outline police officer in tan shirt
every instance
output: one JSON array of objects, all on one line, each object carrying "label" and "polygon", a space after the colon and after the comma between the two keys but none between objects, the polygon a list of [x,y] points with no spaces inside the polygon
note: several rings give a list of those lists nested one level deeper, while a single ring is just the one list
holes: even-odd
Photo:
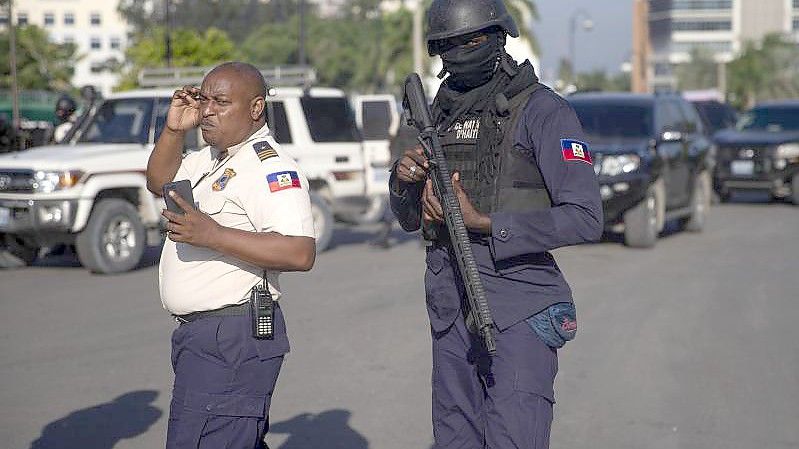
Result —
[{"label": "police officer in tan shirt", "polygon": [[[163,305],[181,323],[172,335],[172,360],[175,377],[166,448],[263,448],[271,397],[285,353],[289,350],[282,313],[275,302],[272,339],[256,339],[253,334],[249,300],[252,289],[264,282],[275,301],[281,296],[277,275],[284,271],[308,271],[315,260],[315,244],[307,180],[293,159],[282,153],[265,123],[266,83],[258,70],[249,64],[233,62],[217,66],[205,78],[200,89],[188,85],[174,93],[164,129],[149,160],[147,171],[148,189],[158,196],[167,182],[187,179],[191,182],[194,206],[178,196],[171,196],[186,214],[162,211],[167,223],[168,240],[163,249],[159,270],[160,292]],[[181,157],[185,133],[199,126],[209,147]]]}]

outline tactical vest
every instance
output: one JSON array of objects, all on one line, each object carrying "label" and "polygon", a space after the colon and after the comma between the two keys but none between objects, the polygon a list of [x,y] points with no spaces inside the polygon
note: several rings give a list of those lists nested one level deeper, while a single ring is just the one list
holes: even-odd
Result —
[{"label": "tactical vest", "polygon": [[532,93],[542,87],[539,83],[535,83],[515,96],[508,100],[508,115],[493,118],[492,123],[501,139],[497,145],[478,145],[481,124],[481,117],[477,116],[466,117],[458,121],[447,131],[441,134],[440,140],[451,172],[459,171],[461,183],[476,209],[485,214],[496,212],[519,212],[546,209],[553,206],[535,157],[516,147],[517,126]]}]

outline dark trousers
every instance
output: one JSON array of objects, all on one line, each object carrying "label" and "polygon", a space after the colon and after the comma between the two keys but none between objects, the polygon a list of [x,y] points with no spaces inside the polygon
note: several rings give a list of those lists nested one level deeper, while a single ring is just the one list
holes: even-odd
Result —
[{"label": "dark trousers", "polygon": [[251,337],[250,316],[208,317],[180,325],[172,334],[172,361],[175,377],[168,427],[166,449],[260,449],[265,447],[263,440],[268,428],[268,415],[271,399],[285,353],[289,350],[282,313],[278,307],[275,314],[275,340],[258,340]]},{"label": "dark trousers", "polygon": [[478,340],[468,332],[463,318],[459,317],[451,327],[441,332],[433,332],[432,412],[435,444],[432,449],[544,449],[549,447],[549,436],[553,410],[553,384],[557,369],[557,352],[546,346],[524,321],[496,334],[497,352],[494,357],[488,357]]}]

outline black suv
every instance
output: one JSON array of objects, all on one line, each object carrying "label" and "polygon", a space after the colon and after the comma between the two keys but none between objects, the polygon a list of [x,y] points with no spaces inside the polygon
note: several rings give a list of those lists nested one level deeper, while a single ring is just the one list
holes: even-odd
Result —
[{"label": "black suv", "polygon": [[666,221],[679,218],[685,230],[696,232],[703,230],[710,205],[711,191],[710,142],[705,135],[702,123],[694,107],[677,94],[592,93],[571,95],[568,99],[576,111],[588,137],[602,196],[607,230],[623,233],[625,244],[634,247],[653,247]]},{"label": "black suv", "polygon": [[764,103],[757,106],[743,114],[735,129],[722,131],[714,136],[717,147],[717,164],[714,180],[715,187],[723,201],[729,199],[731,193],[736,190],[760,190],[769,192],[774,198],[787,198],[799,206],[799,100]]}]

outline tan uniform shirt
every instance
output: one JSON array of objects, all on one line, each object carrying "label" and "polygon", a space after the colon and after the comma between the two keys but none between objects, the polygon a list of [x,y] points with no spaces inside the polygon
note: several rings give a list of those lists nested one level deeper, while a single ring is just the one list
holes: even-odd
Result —
[{"label": "tan uniform shirt", "polygon": [[[275,232],[288,236],[302,236],[315,237],[310,204],[308,181],[294,160],[281,151],[265,125],[242,143],[228,149],[228,156],[220,161],[217,157],[219,150],[209,147],[185,156],[174,180],[189,179],[192,183],[194,200],[199,209],[209,215],[222,226],[254,232]],[[262,281],[262,270],[251,264],[209,249],[171,241],[167,239],[163,248],[159,269],[160,292],[163,306],[173,314],[181,315],[193,312],[211,310],[247,301],[251,287]],[[281,294],[278,279],[279,272],[267,271],[267,278],[270,290],[276,300]]]}]

